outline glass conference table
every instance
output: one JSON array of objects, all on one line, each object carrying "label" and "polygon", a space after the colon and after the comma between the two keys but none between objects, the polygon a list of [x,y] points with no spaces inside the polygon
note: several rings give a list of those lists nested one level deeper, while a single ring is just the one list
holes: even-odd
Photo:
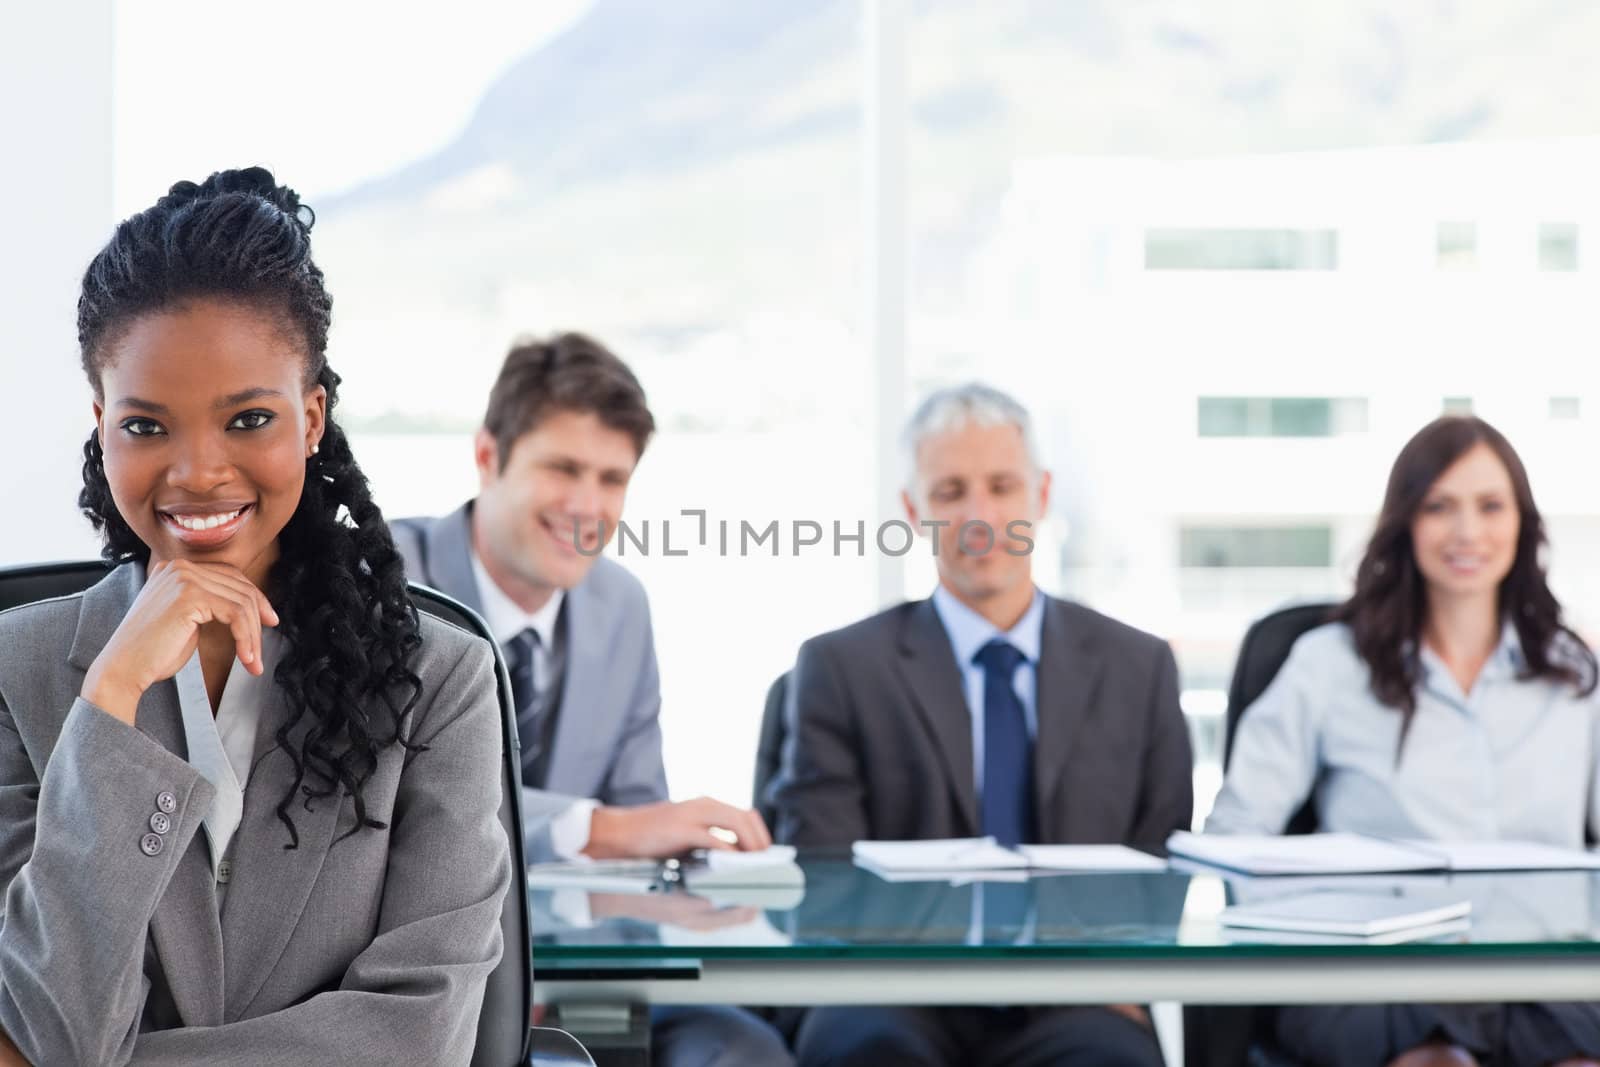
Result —
[{"label": "glass conference table", "polygon": [[1272,1004],[1337,1002],[1600,999],[1600,875],[1590,872],[1404,876],[1345,883],[1380,893],[1446,892],[1472,901],[1469,929],[1431,941],[1393,945],[1353,944],[1316,936],[1295,944],[1263,943],[1223,929],[1216,918],[1225,903],[1284,891],[1286,879],[1225,881],[1216,875],[1174,872],[1048,875],[1017,883],[890,882],[857,867],[843,853],[801,853],[805,890],[736,890],[707,898],[677,890],[645,894],[536,890],[531,893],[536,998],[544,1004],[1059,1004],[1175,1001],[1197,1004]]}]

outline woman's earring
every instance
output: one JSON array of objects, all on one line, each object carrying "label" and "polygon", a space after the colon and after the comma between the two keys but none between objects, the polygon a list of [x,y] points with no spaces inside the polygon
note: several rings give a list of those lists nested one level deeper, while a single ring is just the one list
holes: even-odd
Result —
[{"label": "woman's earring", "polygon": [[320,448],[319,444],[313,444],[310,449],[310,454],[307,458],[309,459],[314,456],[319,452]]}]

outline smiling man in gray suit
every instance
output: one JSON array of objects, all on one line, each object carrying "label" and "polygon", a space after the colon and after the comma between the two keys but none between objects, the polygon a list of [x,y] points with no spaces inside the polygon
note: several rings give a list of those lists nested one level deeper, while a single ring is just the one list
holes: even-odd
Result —
[{"label": "smiling man in gray suit", "polygon": [[[931,839],[992,835],[1003,843],[1121,843],[1158,851],[1172,830],[1189,827],[1192,801],[1190,745],[1179,705],[1175,659],[1164,641],[1036,588],[1031,576],[1032,525],[1047,512],[1051,478],[1038,461],[1028,414],[1015,400],[992,388],[974,384],[933,394],[917,411],[906,434],[909,476],[904,501],[910,523],[935,531],[939,582],[931,598],[898,606],[803,644],[789,684],[783,764],[773,788],[780,839],[802,845],[846,845],[858,839]],[[1110,1008],[825,1008],[809,1013],[796,1047],[801,1064],[985,1064],[1143,1065],[1161,1062],[1145,1010],[1121,1004]],[[986,887],[970,933],[1032,927],[1026,885]]]},{"label": "smiling man in gray suit", "polygon": [[[482,614],[504,650],[515,696],[523,759],[525,843],[528,862],[578,858],[663,858],[696,848],[726,848],[730,832],[740,849],[760,849],[772,842],[758,813],[703,797],[681,802],[669,801],[661,749],[659,680],[646,594],[636,578],[600,553],[617,530],[630,478],[655,428],[643,391],[629,367],[597,341],[571,333],[516,344],[502,366],[474,444],[480,488],[476,498],[441,519],[402,519],[390,525],[411,578],[449,594]],[[656,1009],[651,1035],[658,1061],[666,1065],[787,1064],[791,1059],[773,1030],[752,1015],[729,1008]]]}]

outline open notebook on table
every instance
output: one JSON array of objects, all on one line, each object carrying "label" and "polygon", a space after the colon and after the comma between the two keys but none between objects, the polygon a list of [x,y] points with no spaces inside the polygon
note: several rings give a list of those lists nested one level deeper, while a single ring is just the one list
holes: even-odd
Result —
[{"label": "open notebook on table", "polygon": [[1166,861],[1121,845],[1023,845],[1011,848],[999,844],[991,837],[978,838],[899,841],[857,841],[852,848],[854,863],[891,881],[1000,879],[1007,880],[1025,878],[1031,873],[1165,871]]},{"label": "open notebook on table", "polygon": [[1223,910],[1218,918],[1232,939],[1258,941],[1332,940],[1357,939],[1364,943],[1397,943],[1457,933],[1466,930],[1471,909],[1470,900],[1444,892],[1424,893],[1403,893],[1368,890],[1318,890],[1310,892],[1278,896],[1262,901],[1231,906]]},{"label": "open notebook on table", "polygon": [[1301,835],[1245,835],[1195,834],[1179,831],[1170,836],[1166,845],[1174,860],[1252,875],[1318,875],[1539,870],[1600,870],[1600,853],[1517,841],[1458,842],[1442,841],[1399,841],[1346,833],[1320,833]]}]

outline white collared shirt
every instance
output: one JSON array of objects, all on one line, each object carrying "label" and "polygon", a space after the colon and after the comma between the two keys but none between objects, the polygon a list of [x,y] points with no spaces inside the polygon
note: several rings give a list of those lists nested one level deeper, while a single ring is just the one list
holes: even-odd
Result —
[{"label": "white collared shirt", "polygon": [[536,698],[543,698],[550,680],[550,656],[554,645],[556,625],[564,598],[564,590],[556,589],[545,603],[534,612],[526,612],[496,584],[474,550],[470,553],[473,572],[485,618],[496,642],[503,648],[523,631],[531,628],[538,638],[534,652],[534,681]]},{"label": "white collared shirt", "polygon": [[[532,628],[537,636],[534,651],[534,698],[543,701],[551,681],[551,653],[554,646],[556,626],[564,599],[564,591],[558,588],[540,608],[530,613],[525,611],[494,582],[475,550],[470,549],[471,564],[485,619],[495,640],[502,648],[524,630]],[[549,822],[549,836],[552,849],[558,857],[569,860],[578,859],[589,841],[591,815],[599,803],[591,799],[576,801]]]},{"label": "white collared shirt", "polygon": [[1440,658],[1424,646],[1414,717],[1397,763],[1402,713],[1380,703],[1370,690],[1370,672],[1356,652],[1348,626],[1337,622],[1314,629],[1298,640],[1278,675],[1240,719],[1227,774],[1206,826],[1208,832],[1277,834],[1307,796],[1314,795],[1321,829],[1389,837],[1446,840],[1525,840],[1572,848],[1584,847],[1586,825],[1600,821],[1600,694],[1578,695],[1570,684],[1517,677],[1524,663],[1514,627],[1506,626],[1499,645],[1465,694]]},{"label": "white collared shirt", "polygon": [[273,670],[281,656],[282,640],[275,630],[263,627],[261,646],[263,673],[255,676],[235,657],[214,716],[207,693],[198,648],[174,676],[186,742],[188,762],[215,787],[215,796],[201,823],[208,845],[220,906],[230,875],[230,867],[224,865],[231,842],[243,816],[243,793],[248,783],[261,711],[273,683]]}]

